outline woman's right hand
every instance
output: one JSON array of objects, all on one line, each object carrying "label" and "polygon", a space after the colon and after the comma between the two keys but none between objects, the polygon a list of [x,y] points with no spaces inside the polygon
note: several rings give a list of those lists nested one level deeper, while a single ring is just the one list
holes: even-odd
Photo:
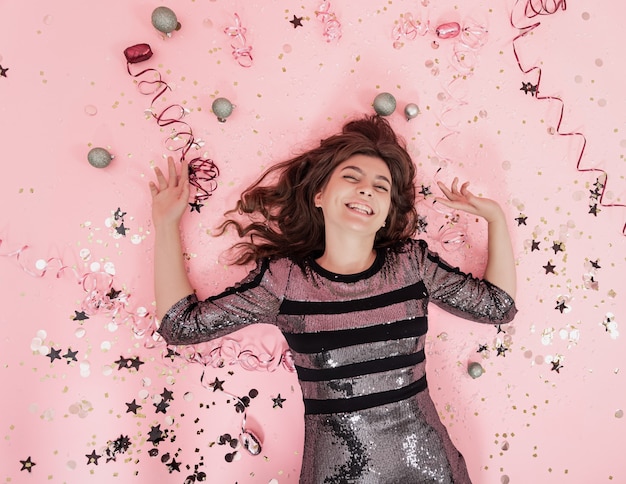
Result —
[{"label": "woman's right hand", "polygon": [[157,183],[151,181],[149,185],[152,197],[152,217],[155,228],[171,225],[178,227],[181,219],[188,205],[190,189],[189,187],[188,164],[184,161],[178,174],[173,157],[168,157],[168,174],[167,178],[158,166],[154,168]]}]

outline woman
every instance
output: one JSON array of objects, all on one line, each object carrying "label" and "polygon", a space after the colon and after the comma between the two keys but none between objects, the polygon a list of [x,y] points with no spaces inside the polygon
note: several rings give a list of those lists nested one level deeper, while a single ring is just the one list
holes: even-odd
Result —
[{"label": "woman", "polygon": [[235,227],[243,240],[234,247],[239,265],[254,261],[257,267],[236,286],[200,302],[187,279],[178,225],[188,203],[189,187],[186,165],[179,176],[170,158],[168,178],[156,168],[157,184],[151,183],[155,231],[155,284],[159,332],[169,344],[193,344],[220,337],[255,322],[276,324],[291,348],[302,389],[305,409],[305,436],[301,483],[470,483],[463,457],[453,445],[429,395],[426,381],[424,345],[427,331],[427,306],[429,301],[458,316],[480,322],[495,324],[507,323],[515,316],[515,265],[504,214],[497,202],[475,196],[455,179],[450,188],[439,185],[445,196],[435,202],[485,218],[488,224],[488,260],[483,279],[474,278],[445,263],[421,241],[410,238],[416,232],[415,169],[405,147],[384,118],[373,116],[348,122],[340,133],[323,140],[319,147],[273,167],[245,191],[221,228]]}]

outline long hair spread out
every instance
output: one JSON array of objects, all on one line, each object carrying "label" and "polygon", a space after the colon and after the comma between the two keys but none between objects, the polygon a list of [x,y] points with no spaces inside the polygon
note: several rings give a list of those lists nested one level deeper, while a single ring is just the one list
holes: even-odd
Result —
[{"label": "long hair spread out", "polygon": [[341,132],[322,140],[319,146],[291,159],[272,166],[243,192],[234,209],[225,212],[226,219],[218,228],[217,235],[221,235],[230,227],[235,228],[240,238],[245,239],[232,246],[233,263],[242,265],[266,257],[288,257],[300,264],[313,253],[323,251],[325,242],[324,235],[324,221],[322,212],[314,206],[314,196],[323,189],[334,169],[341,163],[356,154],[379,157],[388,165],[392,177],[391,204],[386,226],[378,231],[375,241],[375,248],[389,247],[412,236],[417,228],[417,213],[415,209],[415,168],[402,139],[397,136],[387,121],[380,116],[372,115],[346,123]]}]

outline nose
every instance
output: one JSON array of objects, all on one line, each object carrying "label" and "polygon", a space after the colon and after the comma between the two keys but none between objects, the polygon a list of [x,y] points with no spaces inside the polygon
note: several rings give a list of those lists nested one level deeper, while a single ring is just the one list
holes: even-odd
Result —
[{"label": "nose", "polygon": [[359,188],[358,190],[359,194],[364,195],[370,197],[372,196],[372,191],[371,187],[365,185],[360,187]]}]

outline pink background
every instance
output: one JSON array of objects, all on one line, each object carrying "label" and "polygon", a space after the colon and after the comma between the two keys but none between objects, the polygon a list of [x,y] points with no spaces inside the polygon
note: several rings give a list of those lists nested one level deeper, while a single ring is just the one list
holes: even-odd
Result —
[{"label": "pink background", "polygon": [[[152,339],[152,233],[148,184],[154,165],[164,166],[170,127],[160,128],[148,113],[152,96],[143,95],[126,69],[123,49],[141,42],[150,44],[155,56],[132,69],[155,68],[172,89],[155,102],[155,111],[177,103],[189,110],[185,120],[202,146],[192,155],[212,158],[220,169],[217,190],[200,212],[185,215],[184,228],[191,277],[201,296],[211,295],[244,276],[246,268],[227,268],[219,256],[232,240],[209,235],[244,187],[268,165],[308,147],[355,115],[371,112],[375,95],[389,91],[399,103],[389,122],[406,138],[424,186],[436,191],[435,180],[470,179],[475,192],[501,201],[509,219],[519,269],[518,317],[502,333],[433,310],[427,350],[432,396],[476,483],[575,483],[626,482],[623,454],[626,398],[624,272],[625,266],[626,138],[622,32],[626,7],[606,2],[573,2],[551,14],[529,19],[523,15],[525,2],[344,0],[330,4],[344,35],[327,43],[317,1],[171,1],[166,4],[176,12],[183,29],[166,38],[151,26],[151,2],[81,2],[32,0],[0,2],[0,65],[7,71],[0,78],[2,156],[0,238],[1,298],[0,379],[2,386],[0,473],[1,482],[180,482],[203,471],[213,483],[297,483],[302,443],[301,403],[294,374],[273,362],[268,370],[250,371],[237,364],[237,347],[278,355],[285,346],[279,334],[271,326],[246,330],[222,350],[225,368],[206,367],[206,381],[223,380],[225,391],[241,396],[258,389],[248,408],[249,423],[265,437],[261,457],[239,452],[232,463],[224,459],[233,449],[218,442],[225,432],[236,437],[241,418],[227,395],[201,384],[202,365],[169,358],[163,344]],[[428,224],[424,236],[434,249],[465,269],[479,274],[485,257],[485,225],[465,216],[457,220],[431,209],[427,198],[418,202]],[[251,68],[238,66],[225,31],[239,14],[254,60]],[[407,19],[407,12],[431,29],[394,49],[392,30]],[[475,34],[488,30],[478,43],[475,35],[437,41],[434,26],[454,20]],[[89,166],[86,153],[94,146],[105,147],[116,157],[105,170]],[[211,111],[211,102],[221,95],[237,106],[231,117],[221,125]],[[407,122],[402,111],[407,103],[418,103],[422,114]],[[466,372],[470,361],[479,361],[486,373],[474,380]],[[520,90],[524,83],[538,84],[537,66],[542,69],[538,96]],[[122,292],[112,301],[104,295],[110,287]],[[294,16],[303,17],[301,28],[288,23]],[[87,307],[88,320],[75,319]],[[86,306],[88,296],[101,307]],[[519,38],[535,21],[538,27]]]}]

